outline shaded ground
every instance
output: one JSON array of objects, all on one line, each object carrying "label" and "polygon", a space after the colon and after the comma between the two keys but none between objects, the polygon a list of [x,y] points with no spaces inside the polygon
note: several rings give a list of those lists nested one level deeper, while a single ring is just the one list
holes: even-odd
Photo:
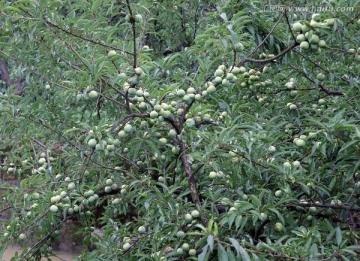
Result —
[{"label": "shaded ground", "polygon": [[[76,256],[76,254],[69,253],[61,251],[56,251],[57,257],[51,257],[51,260],[54,261],[70,261],[74,259],[72,258]],[[5,252],[2,258],[1,257],[1,261],[8,261],[14,256],[16,251],[21,252],[21,248],[17,246],[10,246]],[[42,260],[48,260],[47,258],[43,258]]]}]

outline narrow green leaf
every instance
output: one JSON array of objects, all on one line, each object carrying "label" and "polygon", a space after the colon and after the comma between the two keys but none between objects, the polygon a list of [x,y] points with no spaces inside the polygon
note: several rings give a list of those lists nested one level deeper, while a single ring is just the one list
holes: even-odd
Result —
[{"label": "narrow green leaf", "polygon": [[336,227],[335,231],[336,233],[336,242],[339,247],[342,241],[342,232],[340,228],[341,227]]},{"label": "narrow green leaf", "polygon": [[221,261],[228,261],[227,253],[224,247],[220,244],[218,244],[218,260]]},{"label": "narrow green leaf", "polygon": [[211,252],[213,249],[214,243],[214,239],[212,235],[209,235],[207,238],[207,243],[210,248]]}]

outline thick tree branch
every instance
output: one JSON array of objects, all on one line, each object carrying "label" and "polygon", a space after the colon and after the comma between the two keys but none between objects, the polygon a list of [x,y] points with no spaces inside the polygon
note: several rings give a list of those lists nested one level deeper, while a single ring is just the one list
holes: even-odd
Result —
[{"label": "thick tree branch", "polygon": [[179,139],[175,138],[176,143],[179,145],[181,154],[181,158],[184,170],[188,178],[188,182],[193,203],[199,208],[201,204],[199,194],[197,188],[195,177],[195,172],[192,171],[188,158],[186,154],[186,145],[182,142]]},{"label": "thick tree branch", "polygon": [[12,85],[13,83],[11,79],[8,71],[7,68],[5,61],[1,58],[0,59],[0,69],[1,79],[5,82],[8,87]]},{"label": "thick tree branch", "polygon": [[[7,66],[5,62],[1,57],[0,60],[0,74],[1,78],[0,79],[4,81],[7,86],[7,87],[11,87],[14,83],[10,76],[9,72],[8,71]],[[24,93],[25,85],[25,81],[23,77],[19,77],[15,82],[15,87],[16,93],[17,95],[21,95]]]}]

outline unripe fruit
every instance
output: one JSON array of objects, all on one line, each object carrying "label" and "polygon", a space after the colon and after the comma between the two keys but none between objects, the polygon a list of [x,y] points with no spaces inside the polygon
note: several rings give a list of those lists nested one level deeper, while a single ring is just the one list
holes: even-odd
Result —
[{"label": "unripe fruit", "polygon": [[325,75],[323,73],[319,73],[318,75],[317,73],[317,79],[322,81],[323,80],[325,79]]},{"label": "unripe fruit", "polygon": [[184,232],[180,230],[181,231],[178,231],[176,235],[178,238],[182,238],[185,237],[185,232]]},{"label": "unripe fruit", "polygon": [[226,79],[223,79],[222,81],[222,85],[225,86],[229,86],[230,82]]},{"label": "unripe fruit", "polygon": [[76,183],[72,182],[68,184],[68,189],[71,190],[75,188],[75,184]]},{"label": "unripe fruit", "polygon": [[287,161],[288,162],[286,162],[282,165],[286,168],[291,168],[291,163]]},{"label": "unripe fruit", "polygon": [[218,66],[218,69],[225,71],[226,69],[225,65],[221,64],[223,65]]},{"label": "unripe fruit", "polygon": [[188,243],[183,243],[183,245],[181,247],[184,251],[188,251],[190,247]]},{"label": "unripe fruit", "polygon": [[282,195],[282,191],[281,190],[277,190],[275,193],[276,198],[277,197],[281,197]]},{"label": "unripe fruit", "polygon": [[184,254],[184,250],[182,248],[178,248],[176,251],[178,255],[183,255]]},{"label": "unripe fruit", "polygon": [[291,104],[289,107],[290,110],[296,110],[297,108],[297,106],[295,104]]},{"label": "unripe fruit", "polygon": [[136,14],[135,16],[135,20],[137,23],[141,23],[143,20],[142,21],[142,16],[140,14]]},{"label": "unripe fruit", "polygon": [[301,165],[302,164],[298,161],[294,161],[293,164],[294,167],[300,167]]},{"label": "unripe fruit", "polygon": [[128,94],[131,96],[135,96],[136,94],[136,89],[134,88],[129,88],[128,90]]},{"label": "unripe fruit", "polygon": [[158,113],[154,110],[150,112],[150,118],[154,119],[158,117]]},{"label": "unripe fruit", "polygon": [[138,229],[138,232],[142,234],[146,232],[146,228],[144,226],[140,226]]},{"label": "unripe fruit", "polygon": [[216,87],[213,85],[209,86],[207,89],[207,93],[211,94],[215,92],[216,91]]},{"label": "unripe fruit", "polygon": [[296,39],[297,42],[300,43],[305,41],[305,39],[306,39],[304,34],[299,34]]},{"label": "unripe fruit", "polygon": [[194,218],[198,218],[200,215],[200,213],[196,210],[194,210],[191,212],[191,216]]},{"label": "unripe fruit", "polygon": [[177,95],[182,97],[183,96],[186,94],[184,90],[181,89],[177,91]]},{"label": "unripe fruit", "polygon": [[115,50],[111,50],[108,52],[108,56],[111,57],[115,56],[117,54]]},{"label": "unripe fruit", "polygon": [[171,137],[175,137],[177,133],[176,132],[174,129],[171,129],[168,133],[169,136]]},{"label": "unripe fruit", "polygon": [[160,143],[165,144],[167,143],[167,139],[165,138],[160,138],[159,141]]},{"label": "unripe fruit", "polygon": [[192,222],[193,218],[191,214],[187,213],[188,214],[185,214],[184,218],[187,223],[188,223]]},{"label": "unripe fruit", "polygon": [[308,32],[310,30],[309,27],[308,27],[305,25],[303,25],[301,29],[303,33]]},{"label": "unripe fruit", "polygon": [[321,106],[322,105],[326,103],[326,100],[324,99],[319,99],[318,102]]},{"label": "unripe fruit", "polygon": [[110,193],[112,191],[111,186],[106,186],[104,190],[105,190],[106,193]]},{"label": "unripe fruit", "polygon": [[274,146],[270,146],[268,149],[269,152],[275,152],[276,151],[276,147]]},{"label": "unripe fruit", "polygon": [[130,243],[125,243],[122,248],[125,252],[127,250],[131,247]]},{"label": "unripe fruit", "polygon": [[240,43],[235,44],[235,50],[238,51],[243,51],[244,49],[244,48],[243,44],[239,42]]},{"label": "unripe fruit", "polygon": [[[46,160],[45,158],[40,158],[38,162],[38,163],[42,165],[43,164],[47,161]],[[9,167],[9,169],[10,169],[10,168]]]},{"label": "unripe fruit", "polygon": [[125,131],[121,130],[118,134],[119,137],[122,138],[126,137],[126,135]]},{"label": "unripe fruit", "polygon": [[112,202],[113,206],[114,205],[120,204],[121,200],[119,198],[115,198]]},{"label": "unripe fruit", "polygon": [[190,94],[194,94],[196,92],[195,88],[191,87],[190,86],[187,90],[187,93]]},{"label": "unripe fruit", "polygon": [[275,228],[279,231],[282,231],[283,230],[283,226],[282,223],[278,222],[275,224]]},{"label": "unripe fruit", "polygon": [[97,92],[93,90],[93,91],[90,92],[89,95],[90,98],[97,98],[98,97],[98,93]]},{"label": "unripe fruit", "polygon": [[260,216],[262,221],[265,221],[267,218],[268,217],[266,213],[261,213]]},{"label": "unripe fruit", "polygon": [[109,186],[113,184],[113,183],[112,179],[107,179],[105,183],[108,187]]},{"label": "unripe fruit", "polygon": [[195,126],[195,122],[194,119],[190,118],[186,120],[185,123],[187,127],[194,127]]},{"label": "unripe fruit", "polygon": [[217,173],[213,171],[212,170],[209,174],[209,178],[213,179],[217,178]]},{"label": "unripe fruit", "polygon": [[90,148],[94,148],[96,146],[97,142],[95,139],[91,139],[88,141],[88,145]]},{"label": "unripe fruit", "polygon": [[26,239],[26,235],[23,233],[22,232],[19,236],[20,241],[21,240],[25,240]]},{"label": "unripe fruit", "polygon": [[142,68],[138,67],[134,69],[135,73],[138,75],[142,74],[143,72]]},{"label": "unripe fruit", "polygon": [[50,208],[50,211],[55,213],[56,212],[58,211],[58,207],[56,205],[52,205]]},{"label": "unripe fruit", "polygon": [[190,249],[189,252],[190,257],[191,256],[195,256],[196,254],[196,250],[194,249]]},{"label": "unripe fruit", "polygon": [[195,100],[199,101],[203,99],[201,98],[203,98],[201,94],[196,94],[195,96]]},{"label": "unripe fruit", "polygon": [[183,101],[187,102],[191,100],[189,99],[191,99],[189,95],[184,95],[183,97]]},{"label": "unripe fruit", "polygon": [[126,124],[124,128],[124,130],[127,134],[128,133],[132,132],[133,129],[131,125],[130,124]]},{"label": "unripe fruit", "polygon": [[[219,77],[215,77],[213,81],[214,84],[220,84],[222,82],[222,78],[218,76]],[[214,85],[211,85],[208,87],[212,86]]]},{"label": "unripe fruit", "polygon": [[214,74],[215,77],[221,77],[224,73],[224,71],[223,70],[217,69]]},{"label": "unripe fruit", "polygon": [[293,25],[293,30],[296,32],[300,32],[302,28],[302,24],[299,22],[295,22]]},{"label": "unripe fruit", "polygon": [[302,43],[301,41],[300,48],[304,50],[310,49],[309,48],[309,43],[307,41],[303,41]]},{"label": "unripe fruit", "polygon": [[314,34],[313,34],[310,39],[309,42],[313,44],[317,44],[320,40],[318,36]]},{"label": "unripe fruit", "polygon": [[327,25],[331,26],[335,24],[335,19],[334,18],[331,18],[323,20],[325,21]]},{"label": "unripe fruit", "polygon": [[317,211],[316,207],[311,207],[310,206],[309,211],[313,213]]},{"label": "unripe fruit", "polygon": [[173,147],[172,150],[173,155],[174,154],[178,154],[180,152],[180,148],[178,147]]},{"label": "unripe fruit", "polygon": [[314,28],[319,27],[320,24],[316,21],[315,20],[311,20],[310,22],[310,26]]},{"label": "unripe fruit", "polygon": [[235,66],[231,69],[231,71],[230,72],[234,74],[236,74],[240,73],[240,68]]},{"label": "unripe fruit", "polygon": [[296,145],[300,147],[304,146],[305,145],[305,141],[301,139],[297,139],[295,142]]},{"label": "unripe fruit", "polygon": [[101,144],[96,144],[95,150],[98,151],[103,151],[104,150],[104,146]]},{"label": "unripe fruit", "polygon": [[325,40],[320,40],[318,44],[319,47],[326,47],[326,43]]}]

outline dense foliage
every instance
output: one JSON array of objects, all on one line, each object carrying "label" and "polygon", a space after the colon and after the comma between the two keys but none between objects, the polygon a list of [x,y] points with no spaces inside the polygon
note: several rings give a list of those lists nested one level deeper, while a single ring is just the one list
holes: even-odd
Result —
[{"label": "dense foliage", "polygon": [[[358,1],[313,1],[313,7],[322,6],[328,8],[323,12],[282,10],[258,1],[202,1],[30,0],[4,1],[0,2],[0,51],[1,73],[0,118],[1,212],[11,215],[0,222],[0,253],[13,242],[27,248],[16,260],[36,259],[51,254],[51,244],[60,236],[58,231],[69,219],[79,222],[77,233],[82,236],[84,245],[92,249],[81,254],[78,260],[358,260],[360,255],[359,157],[360,153],[359,83],[360,67],[360,14]],[[305,7],[304,1],[291,1],[292,6]],[[11,178],[20,181],[19,186],[11,185]],[[101,233],[92,233],[95,226]]]}]

